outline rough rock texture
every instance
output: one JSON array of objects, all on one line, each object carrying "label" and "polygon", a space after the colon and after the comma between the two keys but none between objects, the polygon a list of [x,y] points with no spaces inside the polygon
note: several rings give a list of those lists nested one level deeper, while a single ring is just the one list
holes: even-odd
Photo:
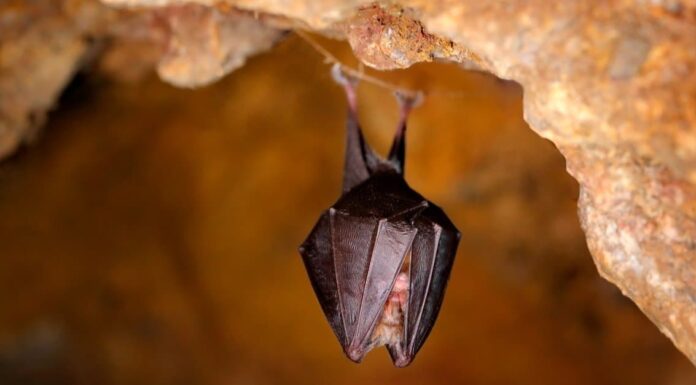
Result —
[{"label": "rough rock texture", "polygon": [[202,86],[214,81],[244,64],[246,57],[267,50],[282,34],[282,22],[268,18],[257,20],[256,16],[226,7],[206,7],[198,5],[181,5],[133,11],[111,9],[95,0],[53,0],[37,1],[14,0],[0,3],[0,160],[14,152],[20,144],[30,141],[64,88],[78,70],[100,56],[101,68],[121,78],[137,79],[155,66],[161,78],[172,84],[182,87]]},{"label": "rough rock texture", "polygon": [[525,117],[535,131],[554,142],[566,157],[569,171],[581,184],[580,212],[589,245],[601,274],[619,286],[692,360],[696,361],[696,203],[696,122],[694,112],[696,108],[696,28],[679,16],[693,14],[694,10],[683,4],[677,13],[629,3],[617,3],[599,9],[589,4],[566,2],[555,4],[531,2],[459,5],[445,1],[421,7],[421,19],[431,32],[449,37],[481,56],[491,71],[502,77],[519,81],[525,90]]},{"label": "rough rock texture", "polygon": [[437,59],[444,59],[459,62],[467,60],[477,60],[470,52],[450,40],[435,36],[426,32],[422,24],[407,13],[403,8],[394,6],[384,8],[377,6],[370,6],[360,10],[355,16],[347,21],[344,28],[347,39],[357,56],[366,64],[378,69],[386,69],[407,68],[415,62],[425,62]]},{"label": "rough rock texture", "polygon": [[696,362],[696,194],[696,46],[696,25],[686,20],[696,12],[693,5],[681,4],[677,9],[632,2],[603,3],[601,7],[587,2],[540,2],[474,3],[455,6],[453,1],[430,2],[420,10],[422,19],[431,32],[449,37],[470,49],[490,64],[489,69],[499,76],[518,81],[524,88],[525,118],[535,131],[554,142],[567,159],[568,171],[581,183],[580,214],[591,251],[601,274],[621,288],[692,361]]},{"label": "rough rock texture", "polygon": [[0,3],[0,159],[14,151],[20,143],[30,140],[33,134],[33,128],[37,127],[44,119],[46,111],[52,106],[62,89],[72,77],[81,59],[86,53],[87,47],[80,34],[54,3],[33,2],[32,5],[13,1]]},{"label": "rough rock texture", "polygon": [[[310,29],[345,35],[365,63],[383,69],[402,67],[438,56],[459,60],[462,56],[500,77],[517,81],[524,87],[525,118],[535,132],[553,141],[566,158],[568,170],[581,183],[580,216],[599,272],[622,289],[694,363],[696,359],[696,40],[696,1],[629,1],[549,2],[544,0],[493,2],[450,0],[407,0],[399,2],[408,12],[380,11],[362,1],[312,1],[246,0],[223,2],[241,9],[286,17]],[[158,0],[106,0],[107,4],[160,7],[180,1]],[[211,0],[194,1],[205,5],[220,4]],[[414,33],[417,25],[423,25],[421,33]]]},{"label": "rough rock texture", "polygon": [[210,8],[197,5],[184,5],[167,8],[161,11],[155,11],[158,19],[164,24],[168,35],[167,49],[157,66],[157,72],[163,80],[181,87],[194,87],[206,85],[219,79],[233,70],[244,65],[248,56],[265,51],[281,36],[281,31],[258,21],[252,15],[230,10],[226,12],[216,8]]}]

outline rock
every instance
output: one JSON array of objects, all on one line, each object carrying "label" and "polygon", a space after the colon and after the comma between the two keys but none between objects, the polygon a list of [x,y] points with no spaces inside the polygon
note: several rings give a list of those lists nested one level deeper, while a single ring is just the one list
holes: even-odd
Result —
[{"label": "rock", "polygon": [[527,1],[485,3],[445,1],[431,2],[410,1],[409,5],[420,10],[421,20],[430,32],[449,38],[475,52],[494,74],[520,83],[524,89],[525,118],[533,130],[554,142],[566,158],[568,170],[581,185],[579,208],[580,218],[600,274],[615,284],[696,364],[696,106],[696,26],[693,22],[696,4],[683,2],[677,7],[644,3],[604,2],[601,11],[590,3]]},{"label": "rock", "polygon": [[283,34],[277,27],[283,23],[268,17],[258,21],[252,14],[236,11],[230,8],[210,8],[197,5],[174,6],[135,11],[117,10],[107,7],[95,0],[58,0],[36,1],[14,0],[0,4],[0,159],[8,156],[22,144],[31,140],[63,90],[77,71],[96,57],[103,57],[100,67],[118,78],[136,79],[155,66],[162,79],[181,87],[195,87],[209,84],[244,64],[246,57],[268,49]]},{"label": "rock", "polygon": [[255,19],[253,15],[231,10],[225,11],[215,8],[210,8],[197,5],[183,5],[170,7],[156,11],[157,17],[166,27],[168,37],[166,53],[162,56],[157,65],[157,72],[163,80],[180,87],[197,87],[206,85],[217,80],[245,63],[248,56],[268,50],[280,37],[282,32]]},{"label": "rock", "polygon": [[10,155],[22,143],[31,140],[37,127],[43,123],[46,113],[53,105],[62,90],[72,77],[87,49],[87,45],[55,2],[34,2],[30,4],[14,2],[3,2],[0,6],[0,159]]},{"label": "rock", "polygon": [[406,12],[403,8],[395,6],[384,8],[374,5],[359,10],[356,15],[346,23],[345,31],[346,37],[357,57],[364,63],[372,67],[385,70],[390,69],[406,68],[416,62],[427,62],[440,59],[462,62],[466,60],[474,61],[478,60],[470,52],[451,41],[433,35],[426,32],[422,24]]},{"label": "rock", "polygon": [[[167,80],[185,86],[206,84],[242,63],[245,57],[271,45],[277,35],[261,26],[247,27],[260,37],[238,40],[216,40],[219,32],[235,34],[236,26],[226,24],[221,5],[283,17],[303,28],[334,35],[344,34],[364,63],[379,69],[403,68],[417,62],[441,59],[472,63],[500,77],[516,81],[524,88],[524,117],[536,133],[554,142],[566,159],[568,171],[580,182],[579,215],[600,274],[618,286],[696,364],[696,40],[696,1],[657,1],[549,2],[543,0],[495,2],[448,0],[402,0],[382,10],[363,1],[300,1],[258,0],[222,1],[200,0],[191,2],[210,8],[183,15],[166,11],[174,45],[159,65],[159,73]],[[16,107],[0,107],[6,122],[4,140],[5,154],[24,136],[15,134],[30,111],[45,110],[68,79],[85,49],[72,31],[65,36],[55,32],[52,54],[60,58],[53,87],[37,87],[31,79],[18,90],[27,101]],[[168,0],[105,0],[107,4],[160,9],[179,2]],[[17,45],[28,52],[38,39]],[[44,27],[39,24],[31,29],[40,37]],[[196,48],[196,53],[185,52],[181,47]],[[30,63],[19,67],[31,68],[40,64]]]}]

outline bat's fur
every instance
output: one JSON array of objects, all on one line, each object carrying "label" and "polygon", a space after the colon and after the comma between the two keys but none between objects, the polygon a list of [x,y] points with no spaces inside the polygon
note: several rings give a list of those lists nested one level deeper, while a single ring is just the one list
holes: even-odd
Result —
[{"label": "bat's fur", "polygon": [[384,307],[381,317],[375,328],[371,338],[370,349],[384,345],[389,345],[397,348],[403,339],[404,323],[404,318],[408,304],[409,287],[410,283],[408,272],[408,260],[411,256],[407,256],[407,263],[405,263],[397,277]]},{"label": "bat's fur", "polygon": [[381,318],[375,327],[375,331],[372,334],[372,339],[370,349],[383,345],[389,345],[397,347],[403,338],[404,328],[404,316],[408,302],[408,293],[409,281],[407,273],[399,273],[393,288],[384,306]]}]

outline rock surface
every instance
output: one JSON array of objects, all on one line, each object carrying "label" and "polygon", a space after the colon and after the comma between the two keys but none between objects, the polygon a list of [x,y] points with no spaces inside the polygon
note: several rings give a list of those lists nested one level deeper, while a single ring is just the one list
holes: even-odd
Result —
[{"label": "rock surface", "polygon": [[281,37],[280,22],[267,17],[260,20],[252,14],[241,12],[228,7],[206,7],[192,4],[163,7],[133,11],[112,9],[94,0],[55,0],[37,1],[13,0],[0,3],[0,160],[12,153],[23,143],[29,142],[43,122],[46,114],[54,105],[62,91],[78,70],[98,58],[105,70],[125,79],[137,79],[154,67],[163,80],[180,87],[195,87],[207,85],[244,64],[247,57],[266,50]]},{"label": "rock surface", "polygon": [[[551,2],[541,0],[496,2],[448,0],[406,0],[398,2],[405,12],[388,8],[383,12],[364,1],[308,1],[248,0],[220,2],[201,0],[192,2],[219,7],[220,3],[246,10],[285,17],[304,28],[346,37],[364,62],[379,69],[399,68],[440,57],[469,63],[521,84],[524,90],[524,115],[534,132],[553,141],[566,158],[568,170],[581,184],[579,212],[593,257],[601,274],[619,287],[696,364],[696,40],[696,1],[631,1]],[[9,116],[27,116],[27,111],[44,111],[73,71],[84,50],[73,33],[56,45],[67,49],[54,86],[22,106]],[[222,64],[212,68],[213,77],[191,80],[191,69],[179,71],[199,58],[178,54],[172,62],[163,61],[170,81],[180,75],[189,85],[208,82],[233,67]],[[179,1],[159,0],[106,0],[110,5],[160,7]],[[0,140],[8,148],[14,147],[26,133]],[[28,83],[21,91],[24,96],[39,88]],[[26,122],[3,130],[15,134]],[[201,34],[205,48],[211,35]],[[182,35],[176,39],[186,41],[190,35]]]},{"label": "rock surface", "polygon": [[165,26],[167,38],[166,51],[157,65],[157,72],[162,79],[174,85],[182,87],[198,87],[212,83],[245,63],[248,56],[268,50],[281,35],[281,31],[258,20],[252,15],[235,11],[190,4],[165,8],[156,12],[156,17]]},{"label": "rock surface", "polygon": [[12,153],[21,143],[31,140],[35,129],[43,122],[46,112],[54,103],[65,85],[70,81],[87,49],[87,45],[80,34],[56,3],[46,2],[35,2],[29,3],[13,1],[0,3],[0,159]]}]

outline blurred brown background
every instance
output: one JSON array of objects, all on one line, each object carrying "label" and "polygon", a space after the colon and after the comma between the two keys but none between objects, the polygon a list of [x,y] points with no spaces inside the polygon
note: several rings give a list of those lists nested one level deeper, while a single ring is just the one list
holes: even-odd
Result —
[{"label": "blurred brown background", "polygon": [[[349,362],[343,355],[315,299],[296,249],[321,213],[337,198],[340,188],[344,133],[345,101],[321,57],[300,39],[291,36],[270,53],[251,60],[246,66],[215,85],[196,91],[173,89],[152,76],[135,83],[117,82],[96,70],[74,81],[36,143],[0,165],[0,384],[512,384],[653,384],[684,385],[696,383],[696,370],[629,300],[597,275],[576,217],[577,184],[565,172],[563,160],[551,143],[533,134],[522,120],[521,92],[518,86],[450,65],[432,64],[378,75],[396,83],[433,92],[410,118],[406,178],[416,190],[443,207],[464,234],[439,322],[414,363],[406,369],[393,369],[384,349],[373,351],[360,366]],[[364,83],[360,89],[361,118],[371,144],[384,153],[397,121],[397,105],[388,91]],[[343,44],[322,41],[346,61],[353,62]]]}]

